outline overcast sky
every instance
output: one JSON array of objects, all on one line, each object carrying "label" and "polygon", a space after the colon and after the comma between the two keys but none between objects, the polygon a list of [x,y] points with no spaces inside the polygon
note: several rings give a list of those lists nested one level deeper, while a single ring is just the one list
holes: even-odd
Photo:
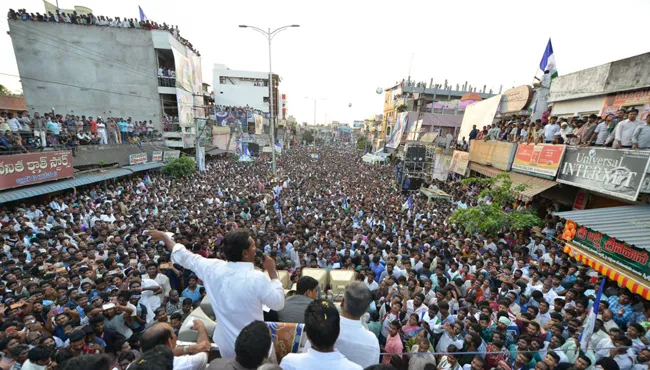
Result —
[{"label": "overcast sky", "polygon": [[[273,68],[283,79],[279,90],[287,95],[289,113],[302,122],[313,123],[313,101],[305,98],[325,98],[318,102],[318,122],[337,120],[350,123],[383,112],[383,96],[375,93],[377,87],[385,88],[408,76],[410,61],[412,80],[443,83],[446,78],[452,85],[465,83],[493,90],[531,83],[549,37],[552,41],[560,75],[650,51],[647,22],[642,16],[650,13],[650,0],[594,1],[547,0],[543,2],[466,0],[462,1],[401,1],[365,0],[293,1],[243,0],[234,1],[102,0],[59,0],[59,6],[64,9],[79,5],[90,7],[95,15],[137,17],[139,4],[149,19],[178,26],[181,32],[202,54],[203,81],[212,84],[212,65],[221,62],[232,69],[268,71],[268,52],[265,39],[257,32],[236,27],[240,24],[274,28],[289,24],[300,24],[301,28],[283,31],[273,41]],[[18,75],[6,19],[0,20],[0,72]],[[31,12],[43,12],[42,0],[2,0],[3,10],[25,8]],[[12,89],[20,88],[18,79],[0,75],[0,83]]]}]

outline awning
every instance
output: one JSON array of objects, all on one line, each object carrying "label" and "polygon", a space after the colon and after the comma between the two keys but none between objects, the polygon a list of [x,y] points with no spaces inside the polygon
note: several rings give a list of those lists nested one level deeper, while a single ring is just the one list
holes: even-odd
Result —
[{"label": "awning", "polygon": [[470,165],[471,170],[475,171],[489,177],[496,177],[502,173],[506,173],[510,176],[510,180],[513,182],[513,186],[517,186],[522,184],[527,186],[525,190],[520,193],[519,200],[528,200],[540,193],[557,185],[555,181],[548,180],[532,176],[530,176],[514,172],[506,172],[493,167],[486,166],[471,162]]},{"label": "awning", "polygon": [[650,205],[639,205],[637,206],[626,206],[562,212],[555,212],[554,215],[573,221],[578,224],[600,232],[641,249],[650,251]]},{"label": "awning", "polygon": [[600,258],[590,253],[586,252],[581,248],[577,248],[569,244],[564,247],[563,251],[578,261],[590,267],[594,270],[614,281],[620,286],[629,289],[632,293],[640,295],[646,300],[650,300],[650,284],[642,278],[635,275],[621,273],[621,267],[616,267]]},{"label": "awning", "polygon": [[103,181],[123,176],[131,175],[134,171],[124,168],[107,170],[104,172],[97,172],[81,174],[71,179],[62,180],[8,191],[0,192],[0,203],[10,202],[26,198],[34,197],[46,194]]},{"label": "awning", "polygon": [[132,171],[133,172],[138,172],[159,168],[163,166],[163,164],[159,162],[153,162],[149,163],[146,163],[129,166],[123,167],[124,168]]}]

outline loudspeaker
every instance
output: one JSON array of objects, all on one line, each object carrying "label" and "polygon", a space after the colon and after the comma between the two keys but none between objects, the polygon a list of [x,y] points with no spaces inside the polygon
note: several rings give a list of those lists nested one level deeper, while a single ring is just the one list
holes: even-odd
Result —
[{"label": "loudspeaker", "polygon": [[406,155],[407,161],[416,161],[423,162],[425,161],[426,153],[426,147],[422,146],[409,146],[409,148],[407,148]]},{"label": "loudspeaker", "polygon": [[248,148],[251,154],[251,156],[256,157],[260,156],[259,155],[260,148],[259,144],[255,143],[248,143]]},{"label": "loudspeaker", "polygon": [[410,180],[408,190],[410,190],[415,191],[419,189],[424,181],[424,179],[418,178],[410,178]]}]

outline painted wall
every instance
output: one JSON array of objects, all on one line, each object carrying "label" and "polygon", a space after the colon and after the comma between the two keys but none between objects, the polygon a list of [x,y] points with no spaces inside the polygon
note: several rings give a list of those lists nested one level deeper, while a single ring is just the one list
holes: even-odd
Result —
[{"label": "painted wall", "polygon": [[8,21],[12,40],[27,106],[31,113],[49,111],[53,107],[58,114],[72,113],[76,115],[96,116],[131,117],[135,120],[152,120],[160,131],[161,109],[157,83],[157,65],[151,32],[144,30],[43,23],[38,22]]}]

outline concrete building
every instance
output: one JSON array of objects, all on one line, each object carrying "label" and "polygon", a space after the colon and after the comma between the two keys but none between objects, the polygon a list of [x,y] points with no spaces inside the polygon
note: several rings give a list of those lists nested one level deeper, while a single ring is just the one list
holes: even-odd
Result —
[{"label": "concrete building", "polygon": [[[237,70],[233,70],[222,64],[215,64],[213,68],[213,83],[215,99],[215,105],[219,106],[242,107],[246,106],[266,113],[270,112],[269,99],[270,94],[269,83],[269,72],[261,72]],[[280,80],[279,76],[274,74],[273,79],[275,83],[273,97],[277,105],[274,106],[274,113],[279,119],[283,119],[283,113],[286,113],[283,101],[284,95],[279,95],[278,88]]]},{"label": "concrete building", "polygon": [[445,80],[444,84],[434,84],[432,78],[429,84],[412,82],[407,80],[397,84],[385,90],[385,99],[382,124],[377,126],[377,136],[375,140],[375,148],[382,147],[385,136],[390,133],[398,113],[403,111],[412,112],[425,112],[446,115],[463,115],[465,106],[472,102],[488,98],[495,95],[491,89],[486,92],[486,85],[481,88],[470,86],[467,81],[462,86],[458,84],[453,86]]},{"label": "concrete building", "polygon": [[[176,131],[169,134],[174,146],[183,146],[183,135],[194,135],[194,117],[205,117],[203,111],[197,107],[203,106],[201,67],[200,58],[191,49],[181,44],[169,31],[61,24],[41,22],[9,21],[10,32],[27,107],[30,112],[47,112],[53,108],[59,114],[111,117],[130,117],[134,120],[152,120],[156,131]],[[158,78],[159,67],[174,70],[177,79]],[[162,124],[164,114],[175,118],[166,128]]]},{"label": "concrete building", "polygon": [[630,109],[635,108],[639,109],[642,120],[650,111],[650,52],[647,53],[589,68],[555,78],[551,83],[548,101],[553,104],[552,114],[560,117],[581,116],[591,114],[603,115],[614,112],[620,108]]}]

